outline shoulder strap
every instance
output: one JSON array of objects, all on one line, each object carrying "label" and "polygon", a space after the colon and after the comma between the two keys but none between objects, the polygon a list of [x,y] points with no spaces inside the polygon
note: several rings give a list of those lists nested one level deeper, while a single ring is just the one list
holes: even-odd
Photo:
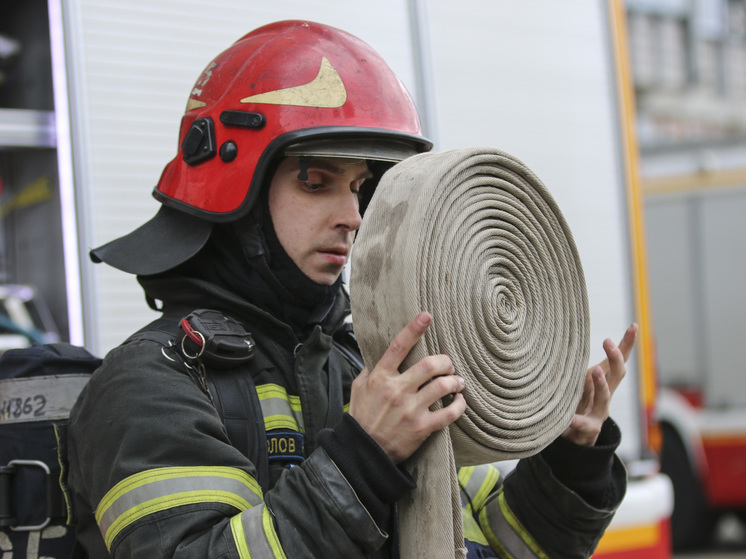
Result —
[{"label": "shoulder strap", "polygon": [[342,420],[343,412],[343,394],[341,364],[339,360],[342,359],[333,347],[329,354],[328,369],[329,395],[328,393],[328,406],[326,424],[327,427],[332,427],[338,424]]},{"label": "shoulder strap", "polygon": [[360,354],[360,350],[351,324],[346,322],[334,339],[335,343],[334,345],[346,359],[349,362],[358,369],[359,373],[365,366],[362,358]]},{"label": "shoulder strap", "polygon": [[232,445],[236,448],[255,465],[257,472],[257,480],[265,493],[268,489],[269,481],[269,464],[266,444],[261,443],[266,440],[265,424],[257,391],[253,378],[251,362],[214,374],[207,375],[207,385],[213,399],[214,405],[220,416]]},{"label": "shoulder strap", "polygon": [[169,347],[173,345],[175,341],[179,323],[178,319],[162,316],[133,334],[125,340],[125,344],[133,341],[144,340],[148,340],[157,342],[164,346]]},{"label": "shoulder strap", "polygon": [[356,340],[353,333],[351,324],[347,323],[340,330],[339,334],[335,336],[333,346],[330,352],[328,365],[329,399],[326,426],[332,427],[341,421],[343,413],[342,360],[343,358],[356,369],[358,373],[365,367],[359,352]]}]

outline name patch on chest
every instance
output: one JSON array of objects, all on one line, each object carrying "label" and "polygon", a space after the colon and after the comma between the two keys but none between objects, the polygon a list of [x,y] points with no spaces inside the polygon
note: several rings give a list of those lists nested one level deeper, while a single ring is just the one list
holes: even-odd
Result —
[{"label": "name patch on chest", "polygon": [[304,451],[304,435],[300,433],[292,431],[274,431],[266,433],[267,441],[267,449],[269,461],[292,461],[296,462],[305,460]]}]

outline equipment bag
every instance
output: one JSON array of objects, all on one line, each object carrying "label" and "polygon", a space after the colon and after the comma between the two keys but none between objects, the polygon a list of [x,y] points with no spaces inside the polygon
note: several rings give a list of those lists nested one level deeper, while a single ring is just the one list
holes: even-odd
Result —
[{"label": "equipment bag", "polygon": [[59,440],[56,431],[65,428],[71,408],[94,370],[101,364],[101,360],[83,348],[64,343],[56,343],[6,351],[0,358],[0,555],[3,559],[44,557],[56,559],[69,558],[75,539],[74,530],[67,525],[68,512],[60,482],[60,465],[58,459],[58,442],[64,444],[65,440]]}]

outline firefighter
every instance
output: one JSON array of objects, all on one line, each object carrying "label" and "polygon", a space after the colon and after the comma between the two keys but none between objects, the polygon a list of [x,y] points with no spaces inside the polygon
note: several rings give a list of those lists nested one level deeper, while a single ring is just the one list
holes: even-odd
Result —
[{"label": "firefighter", "polygon": [[[91,251],[91,258],[137,276],[150,306],[163,316],[110,352],[87,386],[70,415],[68,479],[77,520],[78,555],[93,557],[397,557],[395,503],[413,488],[412,478],[399,466],[433,432],[450,424],[464,411],[463,384],[447,355],[428,356],[400,375],[398,367],[433,319],[425,311],[411,319],[373,370],[364,369],[348,320],[349,302],[340,278],[362,215],[382,173],[401,159],[430,150],[411,97],[381,57],[360,39],[338,29],[306,21],[282,21],[252,31],[210,62],[191,90],[182,121],[177,155],[165,168],[153,194],[161,205],[155,217],[133,232]],[[505,481],[492,466],[462,468],[466,544],[472,557],[516,556],[589,557],[625,492],[626,475],[614,452],[621,434],[607,413],[612,390],[622,378],[635,335],[631,328],[620,345],[606,344],[608,360],[588,372],[586,403],[564,435],[535,457],[523,460]],[[438,412],[428,408],[448,393],[456,396]]]}]

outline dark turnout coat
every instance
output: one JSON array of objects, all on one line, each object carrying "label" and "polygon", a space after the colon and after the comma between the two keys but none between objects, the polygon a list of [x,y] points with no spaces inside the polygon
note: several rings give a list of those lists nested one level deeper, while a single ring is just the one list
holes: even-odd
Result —
[{"label": "dark turnout coat", "polygon": [[[163,312],[174,322],[197,307],[216,309],[241,322],[258,345],[251,371],[267,435],[269,483],[264,491],[257,480],[257,466],[231,443],[224,423],[197,377],[174,352],[158,341],[136,337],[111,351],[84,390],[72,412],[69,428],[69,484],[77,517],[79,541],[90,557],[288,558],[389,557],[396,553],[394,503],[413,487],[411,478],[393,463],[349,415],[329,425],[329,366],[334,367],[341,379],[341,406],[349,404],[350,386],[360,367],[339,348],[350,346],[348,298],[341,291],[329,315],[302,340],[284,322],[228,292],[202,280],[153,280],[146,288],[150,296],[178,292]],[[488,544],[502,557],[589,557],[622,498],[626,481],[624,469],[612,452],[620,440],[617,427],[609,420],[596,449],[573,448],[567,441],[558,441],[537,456],[522,461],[504,481],[490,465],[461,469],[465,526],[470,545],[485,554]],[[583,452],[591,452],[600,466],[578,481],[566,472],[562,481],[556,474],[568,457],[586,463]]]}]

